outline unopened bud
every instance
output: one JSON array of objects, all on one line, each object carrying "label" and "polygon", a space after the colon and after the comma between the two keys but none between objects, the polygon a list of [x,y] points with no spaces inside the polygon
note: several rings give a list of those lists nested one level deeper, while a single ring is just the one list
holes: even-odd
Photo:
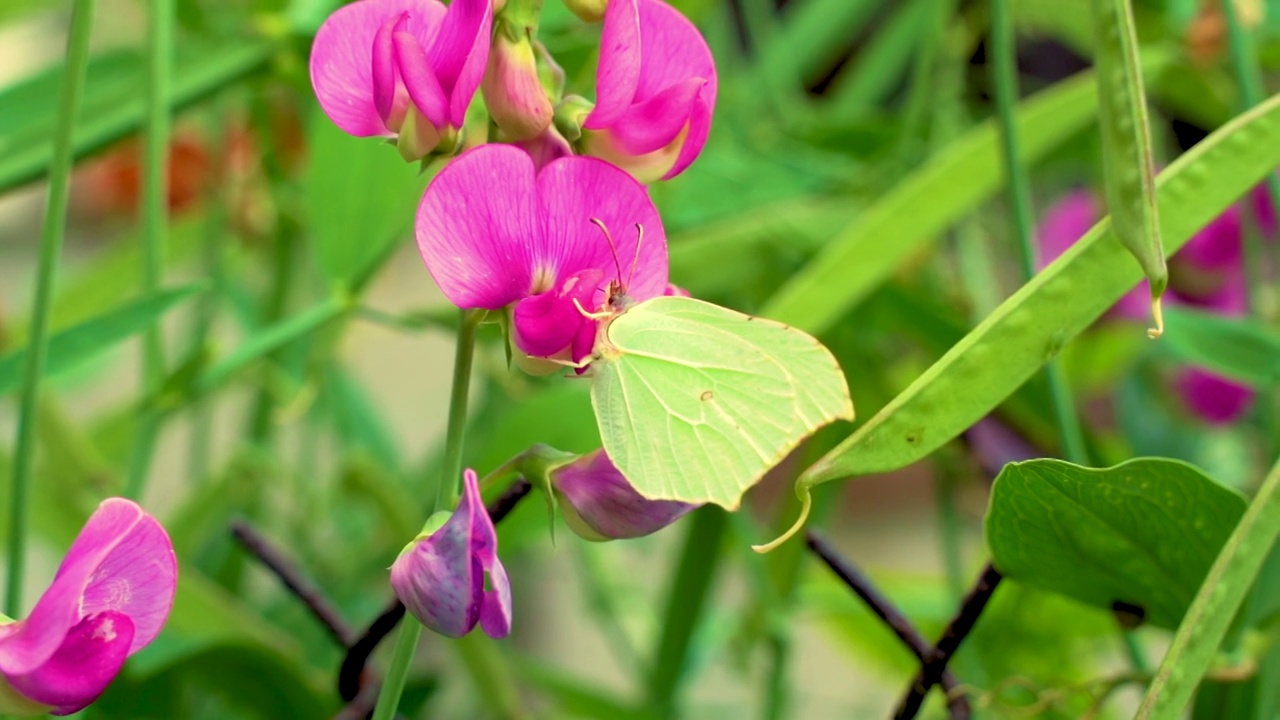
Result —
[{"label": "unopened bud", "polygon": [[553,115],[553,106],[540,80],[534,49],[527,32],[522,32],[513,40],[506,32],[499,31],[495,35],[490,52],[489,62],[481,86],[486,105],[492,118],[509,140],[526,140],[537,136],[550,125]]}]

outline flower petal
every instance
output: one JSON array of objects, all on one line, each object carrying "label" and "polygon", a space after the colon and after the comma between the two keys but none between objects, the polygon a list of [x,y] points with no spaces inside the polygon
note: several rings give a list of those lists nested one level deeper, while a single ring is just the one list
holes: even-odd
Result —
[{"label": "flower petal", "polygon": [[421,45],[412,34],[397,31],[393,37],[395,57],[400,76],[414,105],[419,109],[431,124],[437,128],[443,128],[448,121],[448,101]]},{"label": "flower petal", "polygon": [[641,28],[640,13],[636,0],[611,0],[606,7],[600,45],[600,57],[597,72],[597,95],[595,107],[582,124],[589,129],[600,129],[608,127],[619,120],[631,108],[639,85],[642,63]]},{"label": "flower petal", "polygon": [[474,562],[485,572],[489,573],[492,590],[484,590],[483,576],[478,572],[475,579],[477,597],[481,599],[479,618],[483,630],[492,637],[501,638],[509,634],[511,625],[511,599],[509,581],[504,567],[497,557],[497,540],[496,531],[479,491],[477,478],[474,470],[468,469],[464,472],[463,497],[458,510],[467,507],[471,524],[470,533],[470,547]]},{"label": "flower petal", "polygon": [[67,715],[86,707],[99,697],[115,678],[126,660],[135,637],[134,625],[126,614],[112,610],[87,616],[70,630],[52,656],[36,669],[24,675],[6,675],[7,679],[14,689],[33,701],[54,707],[53,715]]},{"label": "flower petal", "polygon": [[1238,419],[1248,411],[1254,401],[1255,393],[1250,388],[1208,371],[1197,368],[1190,368],[1181,372],[1175,382],[1187,405],[1195,414],[1208,423],[1216,425],[1228,424]]},{"label": "flower petal", "polygon": [[338,8],[320,27],[315,37],[310,58],[310,77],[318,100],[326,115],[345,132],[357,136],[391,136],[375,103],[374,94],[373,59],[375,38],[380,28],[403,13],[409,13],[408,27],[418,35],[437,25],[444,14],[444,6],[435,0],[361,0]]},{"label": "flower petal", "polygon": [[536,357],[550,357],[569,346],[578,334],[584,322],[594,322],[585,317],[579,307],[593,312],[599,304],[597,297],[604,283],[605,271],[592,267],[570,276],[558,288],[522,299],[516,305],[513,312],[514,336],[516,346],[528,355]]},{"label": "flower petal", "polygon": [[480,620],[482,631],[494,638],[502,638],[511,634],[512,604],[509,580],[503,565],[495,556],[492,565],[488,568],[492,589],[485,591]]},{"label": "flower petal", "polygon": [[391,568],[391,583],[397,595],[412,615],[433,631],[449,637],[462,637],[475,626],[479,611],[474,585],[478,568],[473,562],[469,548],[469,521],[461,506],[444,525],[429,536],[411,543],[398,557]]},{"label": "flower petal", "polygon": [[[661,219],[643,187],[624,171],[604,161],[589,157],[575,156],[552,161],[537,176],[537,194],[542,224],[542,242],[532,249],[534,266],[558,278],[589,269],[604,269],[608,279],[620,269],[627,294],[637,302],[662,295],[667,285],[667,245]],[[613,248],[601,229],[592,219],[603,222],[613,240]],[[643,228],[643,241],[637,246],[640,235],[637,225]]]},{"label": "flower petal", "polygon": [[642,44],[640,77],[633,103],[639,103],[653,97],[666,88],[690,78],[702,78],[707,82],[703,97],[709,106],[714,107],[718,87],[718,83],[714,60],[706,41],[693,23],[676,9],[661,0],[635,0],[639,15]]},{"label": "flower petal", "polygon": [[634,105],[628,112],[609,128],[620,148],[632,155],[641,155],[656,151],[673,142],[689,122],[694,106],[706,81],[701,78],[689,78],[666,88],[646,101]]},{"label": "flower petal", "polygon": [[490,48],[493,12],[491,0],[454,0],[444,18],[440,30],[429,47],[428,56],[441,86],[449,100],[449,122],[456,127],[462,126],[466,111],[484,75]]},{"label": "flower petal", "polygon": [[567,505],[566,518],[572,527],[575,520],[580,520],[599,537],[589,539],[621,539],[641,537],[660,530],[694,509],[695,505],[675,501],[646,499],[637,492],[615,467],[603,450],[597,450],[553,471],[552,483]]},{"label": "flower petal", "polygon": [[177,567],[171,544],[158,523],[133,502],[120,498],[110,498],[102,503],[76,538],[60,566],[50,587],[42,596],[27,619],[2,628],[7,631],[0,639],[0,671],[8,675],[26,675],[47,661],[57,649],[68,632],[88,613],[109,610],[134,615],[141,626],[133,636],[136,644],[128,649],[131,653],[149,642],[162,625],[172,601]]},{"label": "flower petal", "polygon": [[535,172],[532,160],[523,150],[503,145],[486,145],[467,151],[446,166],[428,186],[417,212],[416,233],[418,246],[427,268],[447,298],[458,307],[498,309],[525,296],[533,289],[532,245],[540,242],[534,202]]},{"label": "flower petal", "polygon": [[705,144],[710,132],[713,102],[706,100],[709,94],[714,95],[714,90],[708,90],[709,86],[704,85],[698,99],[694,102],[688,125],[688,133],[681,147],[680,152],[673,165],[661,179],[670,179],[681,173],[697,158]]}]

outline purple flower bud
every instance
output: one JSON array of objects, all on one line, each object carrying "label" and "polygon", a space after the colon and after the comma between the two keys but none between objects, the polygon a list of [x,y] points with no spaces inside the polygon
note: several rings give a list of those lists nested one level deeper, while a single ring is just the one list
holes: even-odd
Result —
[{"label": "purple flower bud", "polygon": [[602,449],[580,457],[551,471],[551,481],[567,524],[577,534],[586,539],[596,541],[642,537],[662,529],[698,506],[675,501],[647,499],[638,493],[616,468]]},{"label": "purple flower bud", "polygon": [[504,23],[495,36],[491,47],[489,61],[481,87],[489,114],[509,141],[523,141],[538,137],[551,123],[554,111],[552,103],[540,81],[534,48],[527,31],[516,28],[510,30],[517,34],[514,38],[508,33]]},{"label": "purple flower bud", "polygon": [[[464,492],[457,509],[446,520],[443,512],[434,516],[422,533],[404,548],[391,568],[390,579],[395,592],[411,614],[429,628],[447,637],[461,637],[470,632],[478,622],[485,633],[496,638],[508,636],[511,626],[511,596],[507,574],[497,555],[497,539],[495,530],[481,499],[475,473],[469,469],[464,472]],[[485,590],[486,573],[492,589]]]},{"label": "purple flower bud", "polygon": [[176,561],[170,539],[157,521],[128,499],[112,498],[103,502],[82,529],[59,567],[54,580],[26,619],[0,626],[0,712],[12,715],[72,714],[93,702],[116,677],[126,658],[152,642],[168,617],[176,589]]}]

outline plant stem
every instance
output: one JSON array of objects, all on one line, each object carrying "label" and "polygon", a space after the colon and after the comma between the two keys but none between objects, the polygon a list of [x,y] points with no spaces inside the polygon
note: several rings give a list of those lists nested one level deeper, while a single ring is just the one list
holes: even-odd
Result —
[{"label": "plant stem", "polygon": [[[463,442],[466,426],[471,369],[474,353],[475,331],[485,311],[463,310],[456,348],[442,469],[433,512],[456,503],[462,475]],[[416,618],[408,618],[400,629],[391,665],[378,698],[373,720],[391,720],[395,715],[407,678],[408,673],[423,627]]]},{"label": "plant stem", "polygon": [[34,458],[37,403],[46,350],[52,293],[64,236],[72,160],[73,130],[87,71],[94,6],[93,0],[76,0],[72,11],[71,28],[68,38],[66,67],[59,107],[53,159],[50,170],[49,190],[42,233],[23,387],[20,401],[10,500],[8,571],[5,611],[10,617],[17,617],[21,610],[31,472]]},{"label": "plant stem", "polygon": [[[1265,89],[1262,74],[1252,36],[1240,21],[1234,2],[1225,0],[1221,4],[1227,25],[1230,52],[1244,111],[1253,108],[1265,99]],[[1261,309],[1262,291],[1266,281],[1266,263],[1260,237],[1260,230],[1252,193],[1246,193],[1243,212],[1254,221],[1252,229],[1258,231],[1244,233],[1245,268],[1250,310],[1256,315]],[[1280,178],[1273,172],[1267,178],[1268,195],[1274,208],[1280,208]]]},{"label": "plant stem", "polygon": [[[142,195],[143,257],[142,288],[144,293],[153,294],[160,286],[167,234],[169,183],[170,101],[173,46],[174,0],[151,0],[148,40],[148,85],[145,135],[143,191]],[[138,500],[144,489],[161,420],[160,412],[151,401],[141,406],[125,489],[125,496]],[[143,340],[142,388],[144,397],[153,398],[163,381],[165,365],[161,330],[158,321],[146,330]]]},{"label": "plant stem", "polygon": [[[1014,115],[1018,94],[1016,71],[1016,55],[1014,31],[1008,0],[991,0],[991,55],[989,59],[995,88],[995,102],[1000,130],[1001,146],[1015,233],[1020,253],[1020,266],[1024,283],[1036,274],[1036,251],[1033,241],[1033,219],[1030,196],[1030,185],[1019,151],[1019,139]],[[1059,361],[1055,358],[1047,364],[1045,370],[1064,455],[1072,463],[1088,465],[1088,457],[1081,428],[1067,380]]]}]

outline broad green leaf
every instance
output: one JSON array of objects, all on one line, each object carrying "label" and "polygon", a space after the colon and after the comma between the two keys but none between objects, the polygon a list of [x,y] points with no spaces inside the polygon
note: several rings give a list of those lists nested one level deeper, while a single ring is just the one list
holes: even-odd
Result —
[{"label": "broad green leaf", "polygon": [[329,280],[347,289],[359,288],[382,259],[408,234],[425,181],[420,175],[417,164],[405,163],[396,152],[374,139],[353,137],[340,130],[316,108],[308,122],[309,164],[304,180],[305,204],[312,243],[319,266]]},{"label": "broad green leaf", "polygon": [[1229,318],[1176,305],[1166,310],[1166,321],[1169,332],[1163,341],[1175,356],[1190,363],[1212,370],[1257,388],[1271,387],[1280,382],[1280,335],[1256,322],[1246,319]]},{"label": "broad green leaf", "polygon": [[[6,110],[0,114],[0,192],[40,178],[50,165],[56,104],[53,100],[61,81],[62,67],[56,67],[0,92],[0,106]],[[125,136],[141,127],[145,108],[144,101],[145,58],[135,53],[115,52],[91,60],[88,79],[74,136],[74,155],[78,158]],[[185,42],[178,45],[175,55],[171,104],[176,109],[180,109],[242,79],[265,65],[273,50],[273,43],[241,40],[214,45]]]},{"label": "broad green leaf", "polygon": [[810,434],[836,419],[853,420],[853,409],[844,376],[832,355],[816,340],[795,329],[689,298],[670,296],[648,300],[624,311],[603,324],[594,367],[592,399],[604,448],[620,471],[644,496],[718,505],[736,510],[743,493]]},{"label": "broad green leaf", "polygon": [[[50,338],[44,369],[44,374],[52,376],[72,368],[108,350],[120,342],[150,326],[180,302],[207,288],[202,284],[194,284],[157,292],[137,299],[56,334]],[[0,357],[0,397],[20,387],[25,359],[25,349]]]},{"label": "broad green leaf", "polygon": [[995,566],[1005,576],[1039,588],[1054,591],[1106,610],[1121,602],[1143,609],[1145,621],[1163,628],[1176,628],[1228,535],[1244,513],[1245,502],[1239,494],[1215,482],[1191,465],[1162,458],[1143,458],[1106,469],[1084,468],[1064,461],[1043,459],[1007,465],[995,481],[985,522],[986,538]]},{"label": "broad green leaf", "polygon": [[1280,534],[1280,461],[1270,471],[1245,513],[1218,554],[1185,616],[1136,715],[1136,720],[1171,720],[1181,717],[1195,690],[1211,663],[1218,648]]},{"label": "broad green leaf", "polygon": [[[880,412],[800,477],[798,490],[837,478],[891,471],[919,460],[975,423],[1024,383],[1066,344],[1099,317],[1141,279],[1141,274],[1110,230],[1109,220],[1104,219],[1063,255],[1015,293]],[[1157,182],[1163,238],[1168,252],[1176,251],[1189,237],[1232,204],[1280,161],[1280,98],[1273,99],[1224,126],[1168,167]]]},{"label": "broad green leaf", "polygon": [[[999,189],[1003,182],[994,123],[987,123],[972,130],[939,152],[898,184],[836,237],[769,300],[762,315],[816,334],[822,334],[920,248]],[[1018,110],[1018,123],[1024,163],[1031,164],[1086,127],[1094,117],[1096,94],[1092,73],[1083,73],[1035,95]]]},{"label": "broad green leaf", "polygon": [[1167,286],[1168,275],[1160,233],[1154,181],[1154,160],[1132,8],[1129,0],[1091,0],[1095,26],[1099,110],[1107,203],[1116,236],[1137,260],[1150,284],[1156,327],[1149,332],[1157,338],[1163,331],[1158,301]]}]

